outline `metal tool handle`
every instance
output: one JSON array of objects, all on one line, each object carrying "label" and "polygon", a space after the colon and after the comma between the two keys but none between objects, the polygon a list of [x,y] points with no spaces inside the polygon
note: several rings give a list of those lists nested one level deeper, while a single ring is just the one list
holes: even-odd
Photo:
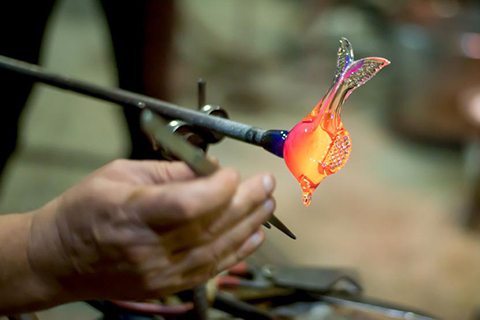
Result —
[{"label": "metal tool handle", "polygon": [[149,133],[155,141],[157,143],[174,155],[174,156],[183,161],[199,176],[205,177],[214,173],[219,168],[216,164],[206,158],[203,151],[190,145],[182,138],[178,135],[171,132],[167,127],[167,122],[160,117],[155,115],[152,111],[146,109],[141,113],[141,117],[140,119],[143,129]]}]

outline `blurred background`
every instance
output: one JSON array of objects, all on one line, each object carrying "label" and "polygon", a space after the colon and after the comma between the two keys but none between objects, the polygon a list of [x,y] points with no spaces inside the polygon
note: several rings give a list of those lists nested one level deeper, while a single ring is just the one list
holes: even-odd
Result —
[{"label": "blurred background", "polygon": [[[179,0],[161,9],[166,20],[141,26],[145,28],[159,28],[171,34],[153,41],[153,46],[163,46],[157,62],[154,50],[144,62],[143,71],[149,86],[145,92],[183,106],[196,108],[196,80],[201,77],[208,80],[207,103],[220,105],[229,112],[231,119],[267,129],[290,129],[314,107],[332,83],[339,38],[346,37],[352,42],[356,58],[379,55],[393,62],[367,84],[352,95],[343,108],[343,122],[353,138],[353,152],[348,164],[342,171],[324,181],[315,193],[310,208],[302,205],[300,188],[282,160],[256,147],[228,139],[210,149],[210,154],[219,158],[222,165],[236,167],[245,177],[259,171],[271,171],[277,178],[277,214],[299,237],[294,242],[275,230],[267,231],[268,240],[255,257],[260,261],[280,264],[354,268],[359,272],[368,295],[430,312],[444,319],[473,320],[480,307],[480,5],[474,0],[358,0],[354,1],[230,0]],[[84,178],[87,174],[114,159],[129,157],[130,137],[122,110],[117,106],[36,84],[20,120],[19,145],[1,177],[0,213],[22,212],[38,208]],[[40,56],[40,63],[53,71],[107,86],[118,86],[117,71],[108,23],[99,0],[59,0],[55,5],[47,23]],[[93,319],[99,314],[81,302],[39,313],[42,319]],[[121,22],[127,30],[136,26],[126,16]]]}]

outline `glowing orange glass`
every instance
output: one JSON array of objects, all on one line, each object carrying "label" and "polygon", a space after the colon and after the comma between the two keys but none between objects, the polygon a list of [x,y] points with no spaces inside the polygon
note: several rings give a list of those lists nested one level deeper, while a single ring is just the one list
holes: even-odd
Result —
[{"label": "glowing orange glass", "polygon": [[342,105],[353,91],[368,81],[381,69],[391,63],[387,60],[382,58],[365,58],[354,62],[353,50],[348,40],[342,37],[337,57],[337,67],[332,85],[318,105],[300,122],[290,131],[285,141],[283,152],[285,161],[289,169],[300,184],[303,195],[303,202],[307,207],[310,203],[312,194],[324,178],[342,169],[350,156],[351,150],[351,140],[350,135],[344,127],[340,117]]}]

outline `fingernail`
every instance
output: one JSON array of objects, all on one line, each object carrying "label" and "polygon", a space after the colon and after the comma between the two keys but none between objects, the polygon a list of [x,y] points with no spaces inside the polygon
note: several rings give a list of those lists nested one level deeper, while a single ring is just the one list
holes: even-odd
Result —
[{"label": "fingernail", "polygon": [[254,247],[258,246],[261,242],[262,238],[259,232],[256,232],[255,234],[250,237],[249,241]]},{"label": "fingernail", "polygon": [[261,244],[263,240],[264,236],[263,231],[259,230],[261,231],[258,231],[247,239],[238,251],[238,256],[242,259],[246,257],[258,248]]},{"label": "fingernail", "polygon": [[274,207],[274,201],[271,199],[270,199],[264,202],[264,210],[267,212],[272,212]]},{"label": "fingernail", "polygon": [[274,184],[273,177],[270,175],[265,175],[263,178],[263,182],[265,190],[267,193],[271,193],[272,192],[274,188]]}]

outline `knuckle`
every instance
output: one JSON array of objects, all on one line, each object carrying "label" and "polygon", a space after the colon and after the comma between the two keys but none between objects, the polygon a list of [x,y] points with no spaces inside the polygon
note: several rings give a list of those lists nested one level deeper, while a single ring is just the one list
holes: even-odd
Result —
[{"label": "knuckle", "polygon": [[250,211],[268,198],[268,195],[261,184],[262,183],[256,183],[246,186],[245,191],[241,196],[235,197],[235,201],[233,202],[233,206],[234,211],[238,213],[241,212]]},{"label": "knuckle", "polygon": [[225,174],[226,172],[227,178],[227,186],[231,186],[229,187],[235,188],[240,180],[240,174],[235,168],[229,167],[227,167],[222,169]]},{"label": "knuckle", "polygon": [[126,247],[122,247],[123,255],[123,259],[128,263],[133,266],[135,270],[139,270],[143,263],[146,257],[145,252],[141,250],[139,250],[139,248]]},{"label": "knuckle", "polygon": [[206,282],[211,278],[213,278],[213,276],[208,275],[204,274],[200,274],[200,275],[193,277],[189,282],[189,286],[191,286],[193,287],[201,284]]},{"label": "knuckle", "polygon": [[183,201],[179,203],[178,208],[180,214],[182,218],[189,220],[195,216],[195,209],[190,202],[191,201]]},{"label": "knuckle", "polygon": [[235,250],[234,254],[233,255],[233,261],[232,265],[235,265],[239,263],[246,258],[238,251],[240,250]]},{"label": "knuckle", "polygon": [[166,277],[157,269],[143,274],[141,277],[141,282],[142,290],[151,296],[160,294],[163,295],[167,291],[172,291],[172,289],[177,288],[183,285],[184,281],[183,277],[179,274],[171,274],[170,276]]},{"label": "knuckle", "polygon": [[251,201],[256,203],[260,202],[266,199],[269,195],[265,189],[262,182],[257,182],[255,188],[255,192],[252,192],[253,194]]},{"label": "knuckle", "polygon": [[178,292],[179,290],[179,288],[185,288],[186,286],[185,279],[181,276],[178,275],[169,280],[168,279],[168,284],[169,285],[165,286],[164,291],[170,292],[171,293]]},{"label": "knuckle", "polygon": [[214,278],[219,273],[218,268],[219,270],[218,264],[212,264],[208,269],[208,278]]},{"label": "knuckle", "polygon": [[257,219],[253,219],[248,222],[248,231],[245,236],[245,241],[248,237],[248,236],[255,232],[259,227],[262,222],[263,218],[262,220]]},{"label": "knuckle", "polygon": [[234,197],[232,201],[230,211],[231,211],[233,215],[237,216],[246,210],[247,204],[245,198],[239,195],[238,195]]},{"label": "knuckle", "polygon": [[127,160],[123,159],[116,159],[109,164],[109,168],[114,170],[118,170],[124,168],[128,162]]},{"label": "knuckle", "polygon": [[208,243],[212,241],[215,237],[215,233],[213,228],[210,226],[206,226],[208,227],[199,227],[198,229],[198,233],[195,233],[196,238],[197,238],[199,243]]},{"label": "knuckle", "polygon": [[[150,276],[145,276],[142,281],[143,286],[143,290],[149,295],[152,296],[157,293],[163,289],[158,280],[158,276],[157,275],[154,275]],[[173,282],[173,279],[168,280]]]},{"label": "knuckle", "polygon": [[185,219],[190,219],[194,218],[200,213],[201,203],[196,197],[191,197],[180,202],[179,205],[180,212]]},{"label": "knuckle", "polygon": [[209,255],[209,250],[205,250],[207,249],[203,247],[194,250],[190,253],[189,262],[190,265],[204,265],[209,263],[212,261],[212,257],[210,253]]},{"label": "knuckle", "polygon": [[142,285],[142,289],[147,293],[150,294],[155,292],[159,290],[158,286],[155,280],[156,280],[156,276],[152,274],[150,275],[147,274],[142,277],[142,282],[141,280]]},{"label": "knuckle", "polygon": [[222,217],[212,216],[207,216],[202,219],[203,224],[197,224],[199,227],[199,236],[203,243],[213,243],[216,239],[220,237],[223,231],[226,227],[226,218]]},{"label": "knuckle", "polygon": [[212,258],[211,259],[212,261],[215,265],[219,263],[222,255],[223,249],[223,244],[222,242],[218,242],[213,244],[211,250],[211,254]]}]

